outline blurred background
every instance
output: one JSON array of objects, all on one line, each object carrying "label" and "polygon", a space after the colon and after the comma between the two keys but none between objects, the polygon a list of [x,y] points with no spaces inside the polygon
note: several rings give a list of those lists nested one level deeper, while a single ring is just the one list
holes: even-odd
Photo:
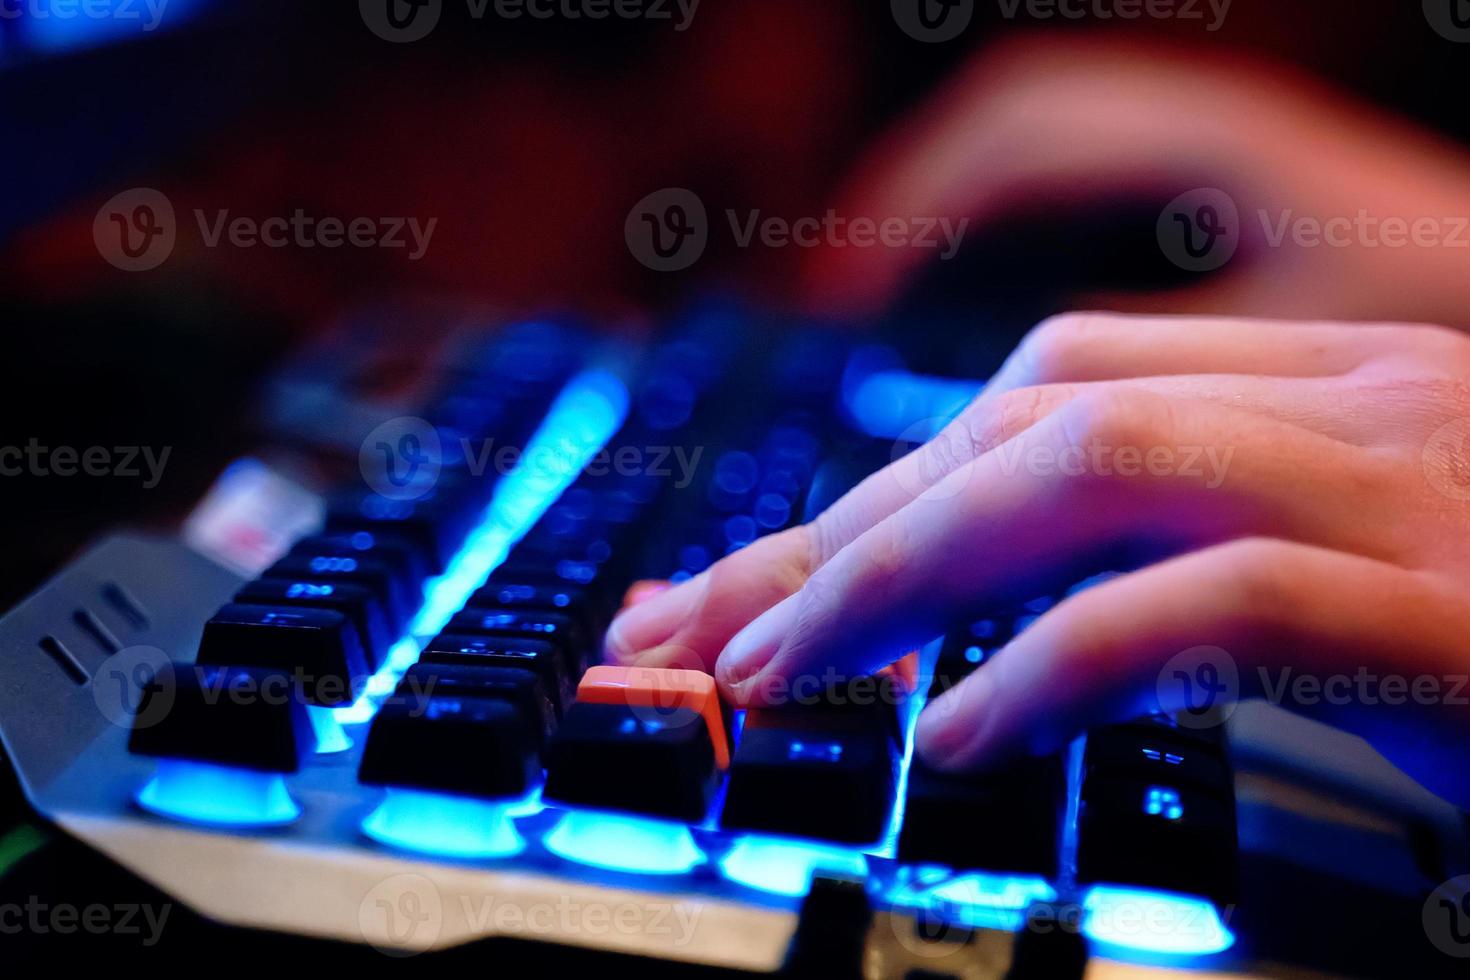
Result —
[{"label": "blurred background", "polygon": [[[901,339],[912,365],[940,373],[983,376],[1038,317],[1074,305],[1265,315],[1421,319],[1470,324],[1465,248],[1273,247],[1255,215],[1470,216],[1470,169],[1462,155],[1468,26],[1455,3],[1296,1],[1060,2],[859,3],[846,0],[714,0],[637,4],[638,16],[569,16],[604,6],[544,2],[534,17],[515,4],[251,0],[0,0],[0,245],[6,379],[0,407],[5,446],[169,446],[173,452],[160,481],[5,477],[0,604],[11,605],[107,524],[177,521],[237,451],[262,374],[303,339],[366,315],[407,352],[423,342],[427,309],[576,310],[629,330],[656,330],[660,316],[712,291]],[[939,262],[936,250],[743,245],[725,215],[818,216],[970,218],[956,255]],[[409,248],[244,247],[207,239],[215,221],[302,214],[317,218],[416,219],[433,234],[418,256]],[[659,272],[638,259],[626,236],[630,207],[667,187],[692,190],[709,210],[708,246],[692,268]],[[1222,268],[1182,269],[1158,240],[1160,207],[1196,188],[1223,189],[1241,213],[1239,248]],[[165,195],[178,224],[165,262],[136,272],[103,240],[108,202],[121,197],[125,232],[139,187]]]}]

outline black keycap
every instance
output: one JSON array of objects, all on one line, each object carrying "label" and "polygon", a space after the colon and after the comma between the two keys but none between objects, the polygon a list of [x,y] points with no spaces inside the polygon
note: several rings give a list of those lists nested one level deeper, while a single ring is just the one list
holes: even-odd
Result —
[{"label": "black keycap", "polygon": [[581,587],[595,594],[605,593],[609,587],[600,565],[591,562],[566,560],[536,561],[512,553],[511,557],[492,573],[487,583],[509,582],[513,583],[528,582]]},{"label": "black keycap", "polygon": [[579,529],[577,533],[556,533],[539,524],[514,547],[519,560],[551,564],[562,560],[599,566],[606,565],[613,556],[614,549],[612,536],[602,526],[589,526]]},{"label": "black keycap", "polygon": [[976,670],[992,653],[993,649],[975,641],[967,630],[949,634],[945,638],[935,665],[927,696],[930,701],[937,698],[958,684]]},{"label": "black keycap", "polygon": [[522,640],[485,636],[444,633],[431,640],[420,655],[419,663],[508,668],[530,670],[538,675],[558,714],[570,703],[575,692],[575,682],[566,668],[564,656],[555,644],[539,640]]},{"label": "black keycap", "polygon": [[1115,727],[1119,730],[1128,729],[1149,733],[1162,733],[1167,736],[1202,745],[1215,752],[1223,758],[1227,739],[1226,726],[1213,720],[1213,716],[1195,716],[1186,711],[1178,714],[1186,723],[1182,723],[1173,716],[1156,713]]},{"label": "black keycap", "polygon": [[526,669],[482,666],[461,666],[420,662],[410,667],[396,688],[395,697],[401,699],[432,697],[479,697],[505,701],[516,706],[528,721],[528,733],[536,736],[537,752],[541,751],[544,740],[555,728],[556,712],[538,675]]},{"label": "black keycap", "polygon": [[344,615],[336,610],[286,606],[268,606],[232,603],[221,608],[205,625],[196,660],[202,665],[263,668],[289,677],[299,685],[306,703],[329,706],[351,703],[370,672],[355,625]]},{"label": "black keycap", "polygon": [[388,700],[373,719],[359,770],[359,781],[368,785],[412,788],[492,799],[521,796],[533,786],[540,767],[540,735],[536,723],[509,701],[489,697],[412,695]]},{"label": "black keycap", "polygon": [[402,632],[416,605],[387,564],[372,558],[308,553],[287,555],[266,570],[261,577],[269,579],[311,581],[352,584],[368,589],[378,601],[384,612],[389,631],[395,636]]},{"label": "black keycap", "polygon": [[1078,822],[1078,881],[1133,885],[1203,896],[1225,905],[1234,900],[1236,872],[1236,833],[1233,798],[1204,792],[1179,783],[1118,778],[1096,773],[1083,781]]},{"label": "black keycap", "polygon": [[175,664],[158,672],[144,689],[129,740],[129,752],[140,755],[205,762],[226,766],[282,773],[296,772],[303,756],[314,748],[315,740],[305,706],[292,684],[279,674],[266,669]]},{"label": "black keycap", "polygon": [[1087,735],[1083,769],[1089,778],[1095,773],[1102,777],[1130,778],[1165,783],[1181,783],[1223,796],[1229,793],[1230,774],[1226,763],[1218,748],[1208,742],[1186,736],[1160,726],[1125,725],[1094,731]]},{"label": "black keycap", "polygon": [[235,602],[247,604],[335,610],[349,618],[357,630],[369,667],[375,669],[380,666],[394,638],[389,628],[382,606],[368,589],[348,583],[334,583],[311,580],[259,579],[244,586],[235,596]]},{"label": "black keycap", "polygon": [[874,843],[883,833],[893,805],[896,773],[893,741],[883,731],[855,728],[841,720],[824,730],[811,723],[804,728],[766,727],[771,717],[749,713],[732,762],[721,826],[731,829],[747,829],[852,843]]},{"label": "black keycap", "polygon": [[805,685],[798,681],[785,690],[769,692],[780,697],[777,706],[752,709],[747,713],[746,727],[778,727],[793,731],[808,730],[820,733],[835,731],[883,734],[901,749],[905,738],[904,719],[906,698],[902,683],[892,675],[862,675],[843,679],[826,679],[822,684]]},{"label": "black keycap", "polygon": [[361,530],[356,532],[312,535],[297,542],[288,553],[294,556],[368,557],[381,561],[390,567],[408,595],[415,596],[421,594],[423,583],[430,574],[426,556],[423,550],[404,539],[385,534]]},{"label": "black keycap", "polygon": [[327,531],[337,533],[363,531],[388,534],[408,540],[423,550],[432,574],[442,573],[468,531],[475,502],[465,499],[463,488],[442,473],[441,486],[421,497],[410,500],[400,500],[357,489],[336,494],[329,498],[326,525]]},{"label": "black keycap", "polygon": [[500,609],[476,609],[460,611],[450,621],[444,632],[521,640],[539,640],[553,644],[562,652],[564,668],[572,677],[579,677],[585,666],[586,639],[572,618],[564,614]]},{"label": "black keycap", "polygon": [[704,818],[716,788],[714,755],[706,724],[696,712],[680,709],[653,714],[623,705],[576,703],[569,708],[548,750],[545,796],[549,800],[595,808],[630,812],[696,823]]},{"label": "black keycap", "polygon": [[590,598],[586,589],[540,581],[515,582],[496,577],[474,593],[465,605],[465,610],[494,609],[559,613],[572,617],[586,636],[596,631],[596,620]]},{"label": "black keycap", "polygon": [[1066,779],[1063,759],[1055,757],[1023,760],[999,769],[977,774],[955,775],[936,771],[917,761],[910,768],[902,826],[898,843],[898,857],[905,862],[939,864],[957,870],[981,870],[1056,876],[1060,830],[1064,814]]}]

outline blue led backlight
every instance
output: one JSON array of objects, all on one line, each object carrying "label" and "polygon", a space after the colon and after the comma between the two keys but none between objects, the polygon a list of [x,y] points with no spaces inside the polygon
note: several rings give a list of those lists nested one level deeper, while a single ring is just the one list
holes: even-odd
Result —
[{"label": "blue led backlight", "polygon": [[563,817],[546,837],[544,843],[548,850],[564,859],[588,866],[627,873],[669,875],[686,873],[704,862],[706,856],[695,844],[691,831],[686,825],[627,815],[595,812],[573,811]]},{"label": "blue led backlight", "polygon": [[387,846],[450,858],[479,859],[512,857],[520,853],[526,845],[511,819],[524,808],[524,801],[488,801],[429,792],[388,788],[383,802],[363,821],[362,830],[368,837]]},{"label": "blue led backlight", "polygon": [[1054,901],[1057,896],[1053,887],[1040,877],[1003,875],[972,872],[958,875],[930,890],[929,896],[955,905],[1017,910],[1024,911],[1035,901]]},{"label": "blue led backlight", "polygon": [[156,774],[140,791],[137,801],[143,808],[158,815],[182,821],[206,825],[248,827],[278,826],[292,822],[300,816],[301,809],[290,796],[283,775],[276,773],[265,773],[191,761],[166,759],[159,762]]},{"label": "blue led backlight", "polygon": [[720,861],[720,869],[728,880],[768,893],[794,897],[806,894],[814,873],[820,871],[863,877],[867,874],[868,865],[865,855],[850,849],[792,840],[751,836],[739,841]]},{"label": "blue led backlight", "polygon": [[792,760],[802,760],[834,763],[840,761],[842,754],[842,745],[838,743],[809,742],[794,740],[789,745],[788,758]]},{"label": "blue led backlight", "polygon": [[1180,795],[1177,790],[1166,787],[1152,786],[1145,791],[1144,809],[1147,814],[1153,816],[1160,816],[1171,821],[1176,821],[1182,818],[1184,809]]},{"label": "blue led backlight", "polygon": [[344,729],[335,709],[313,705],[308,705],[307,711],[315,736],[315,753],[320,754],[335,754],[347,751],[352,747],[353,742]]},{"label": "blue led backlight", "polygon": [[1172,955],[1211,955],[1228,949],[1235,943],[1235,936],[1222,920],[1214,904],[1206,899],[1158,891],[1105,885],[1090,888],[1083,901],[1083,933],[1094,942],[1131,951]]},{"label": "blue led backlight", "polygon": [[[404,637],[390,651],[388,659],[369,680],[363,693],[348,707],[337,709],[337,718],[343,725],[370,722],[380,702],[392,693],[403,674],[417,660],[421,645],[415,638],[437,635],[520,539],[551,506],[621,426],[627,414],[629,396],[624,382],[605,370],[591,370],[575,376],[560,393],[518,464],[501,482],[484,517],[441,576],[426,585],[426,600]],[[557,567],[570,580],[588,583],[596,573],[596,566],[570,567],[578,563],[564,562]]]},{"label": "blue led backlight", "polygon": [[983,385],[977,381],[918,375],[894,366],[889,369],[871,370],[871,366],[863,363],[870,355],[866,352],[857,352],[849,366],[848,376],[844,381],[844,401],[847,411],[859,428],[875,437],[919,442],[931,438],[977,396]]},{"label": "blue led backlight", "polygon": [[937,865],[906,869],[900,883],[888,896],[894,904],[934,912],[944,919],[968,926],[1015,931],[1023,925],[1027,909],[1035,902],[1056,900],[1057,892],[1041,877],[970,872],[958,874]]}]

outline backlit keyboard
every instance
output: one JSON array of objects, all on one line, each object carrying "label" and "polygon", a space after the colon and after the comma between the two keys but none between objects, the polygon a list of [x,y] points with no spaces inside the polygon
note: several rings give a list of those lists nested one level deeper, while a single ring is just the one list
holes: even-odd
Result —
[{"label": "backlit keyboard", "polygon": [[[599,664],[604,630],[622,605],[816,513],[896,453],[861,400],[902,389],[923,414],[953,412],[974,386],[862,369],[874,356],[824,332],[769,331],[750,344],[720,321],[691,323],[653,342],[608,344],[566,325],[534,323],[472,333],[411,410],[368,419],[361,453],[320,486],[318,524],[243,579],[175,543],[126,536],[105,543],[4,621],[5,641],[35,654],[0,678],[0,724],[35,805],[64,827],[207,914],[223,921],[412,951],[455,945],[507,929],[472,920],[467,896],[674,902],[702,913],[693,937],[554,934],[543,939],[757,971],[777,970],[822,935],[871,934],[874,914],[893,927],[869,974],[950,975],[1065,976],[1086,959],[1239,969],[1237,807],[1231,758],[1221,730],[1154,716],[1088,733],[1062,753],[968,776],[934,772],[911,758],[918,709],[977,669],[1056,598],[982,611],[921,651],[916,688],[889,676],[824,678],[799,705],[733,711],[704,673]],[[1048,954],[1009,944],[1039,915],[1071,921]],[[65,624],[94,607],[119,641],[104,651]],[[399,913],[427,900],[437,909],[432,929],[398,921]]]}]

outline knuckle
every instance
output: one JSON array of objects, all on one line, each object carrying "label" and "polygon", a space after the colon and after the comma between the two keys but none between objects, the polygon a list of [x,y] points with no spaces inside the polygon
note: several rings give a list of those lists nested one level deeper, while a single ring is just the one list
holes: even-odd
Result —
[{"label": "knuckle", "polygon": [[1470,363],[1470,340],[1463,332],[1447,327],[1430,324],[1414,324],[1404,328],[1408,333],[1412,347],[1427,356],[1432,365],[1443,367],[1446,361],[1462,369]]},{"label": "knuckle", "polygon": [[1117,387],[1090,392],[1073,400],[1064,411],[1063,428],[1069,443],[1082,447],[1101,446],[1111,449],[1133,447],[1144,450],[1158,446],[1172,446],[1177,428],[1175,408],[1168,398],[1155,392]]},{"label": "knuckle", "polygon": [[1005,443],[1034,426],[1059,401],[1065,397],[1064,393],[1044,387],[1025,387],[1005,392],[963,420],[965,436],[972,456],[977,456]]},{"label": "knuckle", "polygon": [[1095,314],[1065,313],[1049,317],[1030,331],[1018,347],[1017,356],[1025,379],[1037,381],[1065,377],[1070,366],[1075,363],[1079,352],[1097,332],[1099,317]]},{"label": "knuckle", "polygon": [[1290,619],[1295,604],[1292,598],[1300,587],[1301,577],[1296,571],[1295,551],[1290,545],[1278,540],[1260,537],[1247,537],[1221,546],[1216,556],[1219,568],[1218,585],[1225,592],[1231,606],[1244,611],[1246,619],[1252,622],[1271,623]]},{"label": "knuckle", "polygon": [[973,429],[984,414],[978,411],[972,414],[968,413],[947,425],[922,448],[922,475],[927,483],[932,483],[975,459],[981,451]]},{"label": "knuckle", "polygon": [[1422,369],[1360,372],[1348,381],[1353,402],[1372,408],[1375,412],[1410,419],[1418,417],[1433,425],[1438,425],[1446,418],[1463,418],[1470,415],[1470,380],[1441,364],[1436,368]]},{"label": "knuckle", "polygon": [[1416,369],[1435,374],[1464,374],[1470,371],[1470,337],[1460,330],[1432,324],[1406,323],[1378,325],[1367,329],[1376,331],[1387,341],[1391,341],[1391,350],[1370,358],[1367,364],[1411,364]]},{"label": "knuckle", "polygon": [[863,542],[861,567],[856,570],[859,581],[850,582],[850,587],[862,589],[865,585],[880,589],[886,585],[897,581],[904,572],[910,561],[909,551],[905,541],[887,525],[874,529],[864,536]]}]

